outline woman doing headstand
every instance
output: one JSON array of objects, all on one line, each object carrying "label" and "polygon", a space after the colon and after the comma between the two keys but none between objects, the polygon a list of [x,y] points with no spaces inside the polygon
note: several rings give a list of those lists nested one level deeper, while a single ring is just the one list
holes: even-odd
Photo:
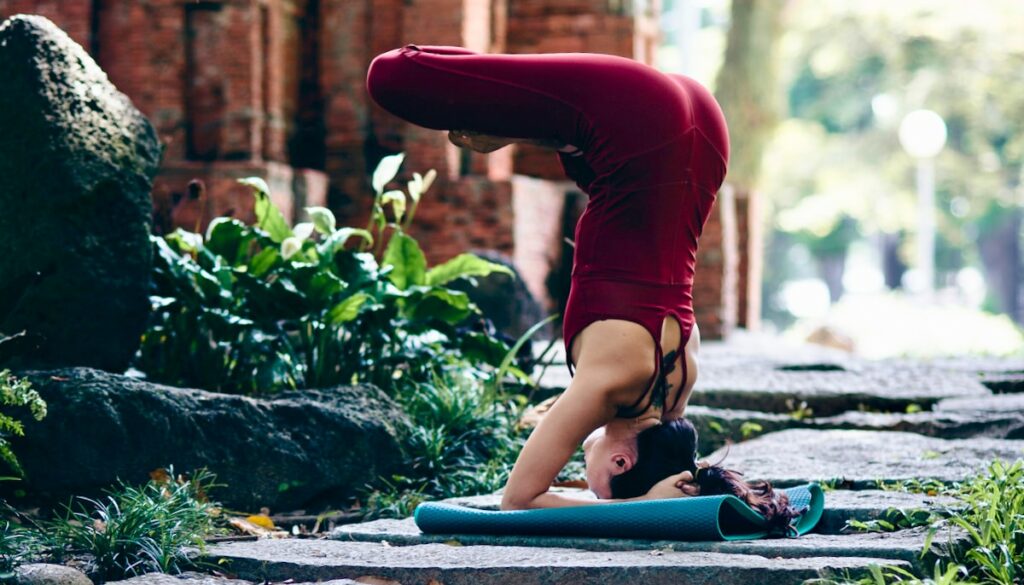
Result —
[{"label": "woman doing headstand", "polygon": [[[507,509],[580,505],[588,502],[547,491],[551,483],[579,445],[584,444],[588,484],[602,501],[674,497],[707,493],[726,470],[698,468],[695,462],[696,435],[688,421],[681,418],[696,376],[698,337],[691,297],[698,239],[725,175],[729,149],[727,128],[721,110],[709,92],[691,78],[663,73],[630,59],[603,54],[575,53],[513,55],[475,53],[459,47],[408,45],[377,56],[368,71],[367,88],[374,101],[394,115],[422,127],[448,131],[451,142],[486,153],[516,141],[555,148],[565,171],[590,198],[575,230],[575,252],[569,297],[563,321],[563,334],[572,382],[532,433],[518,458],[505,489],[502,506]],[[781,497],[730,476],[732,483],[751,491],[749,499]]]}]

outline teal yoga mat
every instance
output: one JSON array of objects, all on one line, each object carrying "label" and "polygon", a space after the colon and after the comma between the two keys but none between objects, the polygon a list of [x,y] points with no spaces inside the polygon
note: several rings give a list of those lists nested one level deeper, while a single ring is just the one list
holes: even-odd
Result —
[{"label": "teal yoga mat", "polygon": [[[767,536],[763,517],[734,495],[720,495],[672,499],[512,511],[489,511],[441,503],[423,503],[415,509],[415,521],[420,530],[429,534],[482,534],[505,535],[580,536],[658,540],[702,541],[754,539]],[[812,484],[785,489],[793,506],[798,510],[807,508],[795,522],[796,532],[801,535],[811,530],[821,518],[824,506],[824,496],[819,484]]]}]

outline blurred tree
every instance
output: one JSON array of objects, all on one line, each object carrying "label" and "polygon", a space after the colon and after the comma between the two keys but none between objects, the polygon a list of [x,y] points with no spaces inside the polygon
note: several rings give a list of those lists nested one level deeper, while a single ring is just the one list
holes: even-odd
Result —
[{"label": "blurred tree", "polygon": [[729,123],[731,153],[727,180],[739,191],[748,192],[756,185],[761,166],[762,154],[779,120],[778,86],[776,50],[780,36],[783,10],[790,0],[733,0],[731,8],[731,23],[727,37],[724,62],[716,79],[716,97]]},{"label": "blurred tree", "polygon": [[[730,23],[723,62],[716,79],[716,97],[728,121],[730,140],[729,170],[726,179],[732,186],[739,217],[757,222],[756,191],[764,150],[778,122],[780,106],[776,53],[782,30],[783,13],[790,0],[732,0]],[[762,304],[761,261],[751,259],[764,253],[758,225],[741,225],[738,235],[740,288],[736,325],[755,329],[760,319]]]},{"label": "blurred tree", "polygon": [[[791,119],[784,121],[767,150],[764,188],[777,208],[790,209],[806,205],[805,198],[830,200],[831,214],[803,213],[799,222],[791,214],[783,230],[827,237],[839,216],[853,217],[865,233],[882,233],[890,251],[896,234],[914,232],[913,162],[898,146],[895,129],[905,113],[926,106],[946,118],[950,141],[938,160],[938,270],[947,279],[966,264],[980,264],[986,271],[989,288],[1001,310],[1020,320],[1022,173],[1024,169],[1024,36],[1015,31],[1024,19],[1024,3],[1011,0],[992,0],[974,5],[950,0],[861,1],[857,2],[796,0],[784,40],[786,69],[781,75],[787,88]],[[900,248],[905,262],[912,242],[904,237]]]}]

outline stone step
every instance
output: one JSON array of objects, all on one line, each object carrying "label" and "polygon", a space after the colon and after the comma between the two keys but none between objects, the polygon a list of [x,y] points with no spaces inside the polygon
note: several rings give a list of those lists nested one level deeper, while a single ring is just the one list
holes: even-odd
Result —
[{"label": "stone step", "polygon": [[[912,362],[859,362],[804,364],[798,363],[780,364],[765,362],[759,364],[721,365],[710,363],[702,355],[699,375],[689,404],[716,408],[749,410],[780,414],[796,413],[806,417],[829,417],[850,411],[867,410],[902,413],[912,405],[927,412],[939,401],[951,398],[983,398],[992,396],[992,392],[982,384],[975,373],[945,369],[928,363]],[[539,383],[545,396],[566,388],[571,379],[565,366],[556,364],[548,367]]]},{"label": "stone step", "polygon": [[513,546],[466,546],[442,543],[402,546],[381,543],[299,539],[264,539],[259,541],[217,544],[209,547],[203,561],[214,564],[241,579],[253,581],[325,581],[335,579],[389,579],[407,585],[439,582],[448,585],[466,585],[566,583],[586,584],[628,583],[637,585],[673,582],[713,583],[722,585],[758,583],[764,585],[799,583],[808,579],[865,576],[871,565],[893,565],[910,568],[909,562],[885,557],[860,557],[856,556],[781,558],[768,548],[764,551],[767,556],[713,552],[680,552],[669,549],[659,549],[599,552],[565,548],[540,548]]},{"label": "stone step", "polygon": [[1013,461],[1024,457],[1024,441],[1018,440],[980,438],[947,440],[903,432],[792,429],[769,434],[721,449],[706,458],[714,463],[722,460],[723,466],[741,471],[747,478],[767,480],[778,486],[791,486],[813,481],[835,483],[849,489],[866,489],[878,486],[878,482],[930,478],[945,482],[960,481],[982,472],[993,459]]},{"label": "stone step", "polygon": [[[706,453],[718,448],[728,442],[738,442],[773,432],[794,428],[827,430],[832,429],[844,429],[874,431],[900,431],[950,439],[980,437],[1017,439],[1024,437],[1024,402],[1021,409],[982,410],[978,409],[960,411],[949,409],[911,413],[891,413],[849,412],[829,417],[796,418],[788,415],[745,410],[721,409],[695,405],[688,406],[685,415],[694,425],[698,432],[701,452]],[[989,401],[995,396],[977,399],[952,399],[940,402],[937,406],[949,403]]]},{"label": "stone step", "polygon": [[963,398],[953,398],[942,400],[934,407],[934,411],[967,413],[980,412],[1024,412],[1024,394],[999,394],[990,396]]},{"label": "stone step", "polygon": [[854,369],[823,371],[811,371],[776,368],[711,368],[702,366],[690,404],[721,408],[738,408],[778,413],[787,413],[808,409],[807,415],[828,416],[865,409],[892,412],[905,412],[911,404],[928,411],[936,403],[946,398],[987,397],[992,393],[980,383],[975,375],[919,365],[903,364],[897,367],[877,364],[863,364]]},{"label": "stone step", "polygon": [[845,534],[825,534],[811,533],[795,539],[769,539],[723,542],[695,542],[572,537],[555,537],[520,535],[446,535],[422,534],[411,517],[400,520],[388,519],[339,527],[331,534],[331,538],[347,542],[387,543],[394,546],[409,546],[439,543],[466,546],[492,546],[546,548],[564,548],[596,552],[669,550],[692,553],[712,552],[739,555],[757,555],[778,558],[845,557],[869,557],[904,561],[918,569],[930,567],[937,558],[948,558],[950,549],[962,547],[967,541],[964,533],[945,531],[942,537],[937,537],[933,550],[922,559],[921,555],[924,545],[927,529],[922,527],[890,532],[861,532]]},{"label": "stone step", "polygon": [[[245,585],[249,585],[254,582],[192,571],[187,571],[176,575],[172,575],[161,573],[149,573],[118,581],[108,581],[106,585]],[[341,579],[320,582],[316,585],[366,585],[350,579]],[[292,583],[289,585],[314,585],[311,581],[304,583]]]}]

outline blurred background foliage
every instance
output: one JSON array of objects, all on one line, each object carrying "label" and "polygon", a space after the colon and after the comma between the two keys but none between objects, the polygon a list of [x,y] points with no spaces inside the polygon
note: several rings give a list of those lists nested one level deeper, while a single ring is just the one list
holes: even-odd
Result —
[{"label": "blurred background foliage", "polygon": [[[666,0],[664,38],[658,65],[667,70],[680,70],[678,10],[696,4],[701,18],[690,51],[710,57],[692,64],[688,73],[713,88],[729,117],[735,153],[729,179],[760,194],[765,226],[765,270],[763,289],[765,327],[802,335],[824,324],[852,337],[861,353],[929,354],[968,351],[987,353],[1020,352],[1024,346],[1021,331],[1024,270],[1020,251],[1024,169],[1024,36],[1017,32],[1024,19],[1024,3],[1008,0],[967,3],[950,0],[857,1],[819,0]],[[914,159],[901,148],[897,131],[905,114],[918,109],[934,110],[946,121],[948,142],[936,159],[936,211],[935,295],[914,294],[917,223]],[[879,321],[875,328],[916,328],[934,321],[958,322],[966,331],[947,330],[945,337],[973,337],[960,344],[939,338],[898,344],[884,351],[860,334],[867,320]],[[744,38],[745,58],[739,58],[729,29],[759,18],[758,32]],[[746,86],[746,101],[735,94]],[[752,119],[749,113],[761,109],[761,117]],[[769,26],[777,16],[781,26]]]}]

